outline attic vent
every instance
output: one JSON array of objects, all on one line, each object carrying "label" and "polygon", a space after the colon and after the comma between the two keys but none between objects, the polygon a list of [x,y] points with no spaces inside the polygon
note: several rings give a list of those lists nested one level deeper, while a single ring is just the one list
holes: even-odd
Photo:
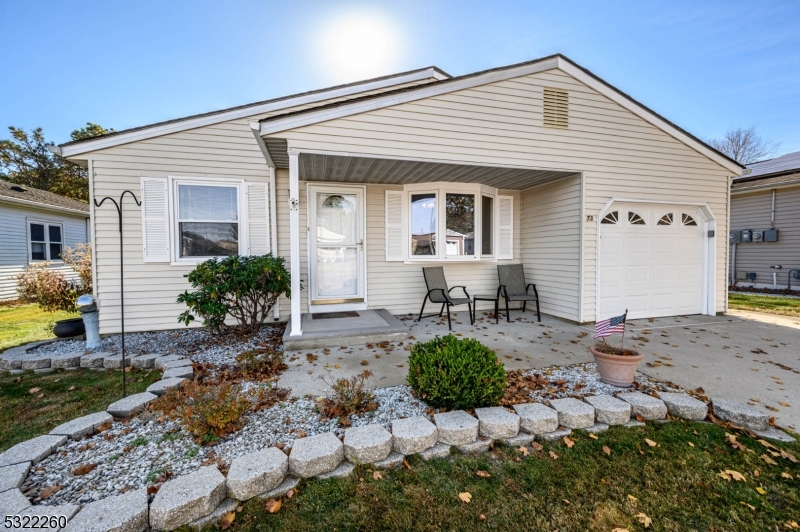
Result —
[{"label": "attic vent", "polygon": [[544,127],[561,128],[568,128],[568,91],[563,89],[549,88],[543,88],[543,123]]},{"label": "attic vent", "polygon": [[9,188],[13,191],[20,192],[26,192],[26,189],[20,186],[18,186],[14,185],[16,186],[12,186]]}]

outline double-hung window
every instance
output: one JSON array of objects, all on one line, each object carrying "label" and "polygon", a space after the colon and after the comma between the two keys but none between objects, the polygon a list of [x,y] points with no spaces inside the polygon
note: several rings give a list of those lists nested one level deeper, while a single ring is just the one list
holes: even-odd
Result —
[{"label": "double-hung window", "polygon": [[239,254],[240,242],[240,192],[238,184],[228,184],[175,181],[177,260],[227,256]]},{"label": "double-hung window", "polygon": [[28,260],[32,261],[60,261],[63,247],[63,224],[56,222],[50,222],[34,220],[28,220],[28,227],[30,255]]}]

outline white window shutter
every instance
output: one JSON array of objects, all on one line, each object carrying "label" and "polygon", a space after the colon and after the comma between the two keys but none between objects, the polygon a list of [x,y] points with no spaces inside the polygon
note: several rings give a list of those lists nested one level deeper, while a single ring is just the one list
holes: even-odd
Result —
[{"label": "white window shutter", "polygon": [[141,177],[143,239],[143,261],[155,263],[170,262],[171,258],[171,240],[170,235],[168,178],[159,178]]},{"label": "white window shutter", "polygon": [[513,196],[497,196],[498,210],[497,226],[498,230],[497,245],[497,259],[513,259]]},{"label": "white window shutter", "polygon": [[404,191],[390,190],[385,191],[385,237],[386,261],[403,261],[405,245],[404,232],[405,209],[403,203]]},{"label": "white window shutter", "polygon": [[247,183],[246,187],[247,201],[247,226],[248,230],[247,251],[247,255],[263,255],[270,252],[270,246],[268,185],[264,183]]}]

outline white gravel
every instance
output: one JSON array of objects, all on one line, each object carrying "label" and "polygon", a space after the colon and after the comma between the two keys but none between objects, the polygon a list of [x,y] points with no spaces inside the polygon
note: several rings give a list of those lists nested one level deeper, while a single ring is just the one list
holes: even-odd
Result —
[{"label": "white gravel", "polygon": [[[175,476],[191,473],[201,467],[202,463],[215,455],[228,464],[236,457],[281,443],[290,448],[300,430],[309,436],[331,431],[342,437],[345,429],[335,420],[322,421],[322,416],[316,411],[317,401],[308,399],[298,399],[293,401],[279,403],[270,408],[249,414],[242,429],[212,446],[198,446],[174,421],[157,422],[157,415],[149,412],[133,419],[129,423],[115,422],[109,431],[78,441],[72,441],[59,448],[56,453],[39,463],[30,473],[23,488],[26,495],[33,498],[35,504],[56,505],[70,502],[83,504],[119,493],[121,489],[136,489],[153,483],[153,477],[168,469]],[[379,407],[374,411],[351,417],[353,427],[378,422],[388,428],[394,419],[426,414],[427,405],[413,397],[408,386],[399,386],[374,390]],[[55,485],[63,486],[55,494],[44,500],[37,498],[42,489]],[[72,473],[75,468],[86,464],[99,464],[89,474],[77,476]]]},{"label": "white gravel", "polygon": [[[554,398],[581,397],[591,395],[611,395],[632,390],[635,388],[621,388],[602,382],[596,368],[596,364],[592,362],[561,366],[554,366],[524,372],[528,375],[539,375],[549,380],[552,385],[548,390],[536,390],[531,393],[531,399],[538,401],[543,401]],[[649,391],[682,392],[681,388],[670,383],[655,380],[642,373],[637,371],[635,380],[639,385],[637,389],[644,392]]]},{"label": "white gravel", "polygon": [[[265,324],[255,336],[243,337],[231,334],[218,336],[212,334],[203,328],[188,328],[180,330],[137,333],[129,333],[125,335],[126,354],[144,354],[148,353],[171,354],[186,356],[196,362],[220,365],[235,363],[235,357],[242,352],[258,347],[280,329]],[[85,352],[85,342],[81,340],[69,339],[58,341],[35,348],[32,352],[39,354],[48,354],[52,355],[66,353]],[[101,346],[96,351],[119,353],[121,349],[121,335],[111,335],[102,339]]]}]

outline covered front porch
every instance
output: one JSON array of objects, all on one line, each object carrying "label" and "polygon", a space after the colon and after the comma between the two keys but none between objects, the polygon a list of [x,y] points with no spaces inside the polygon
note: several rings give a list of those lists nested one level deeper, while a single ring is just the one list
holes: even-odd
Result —
[{"label": "covered front porch", "polygon": [[[288,251],[292,281],[287,339],[329,335],[333,343],[335,337],[348,336],[348,323],[357,332],[367,324],[352,316],[327,332],[316,315],[343,312],[385,311],[388,316],[418,312],[426,293],[421,267],[443,265],[449,286],[464,285],[471,295],[497,292],[497,264],[523,263],[527,282],[540,284],[542,312],[580,322],[581,171],[574,169],[549,169],[506,164],[462,164],[446,161],[292,149],[278,139],[266,139],[265,146],[278,170],[277,196],[281,199],[282,185],[288,186],[288,196],[278,206],[278,225],[284,231],[288,224]],[[495,308],[492,302],[481,302],[479,310]],[[393,334],[397,324],[386,324],[384,332]]]}]

